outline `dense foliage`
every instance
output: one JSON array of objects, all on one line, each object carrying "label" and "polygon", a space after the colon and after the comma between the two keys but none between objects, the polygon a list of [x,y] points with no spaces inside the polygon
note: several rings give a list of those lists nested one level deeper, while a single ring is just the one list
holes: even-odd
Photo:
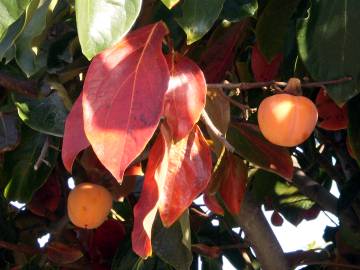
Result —
[{"label": "dense foliage", "polygon": [[[307,265],[305,269],[359,269],[360,261],[360,184],[360,77],[359,0],[353,0],[81,0],[0,0],[0,269],[221,269],[224,256],[238,269],[292,269],[299,265]],[[271,222],[280,227],[285,219],[297,226],[301,221],[316,219],[321,210],[337,215],[339,223],[325,229],[323,237],[329,243],[325,248],[284,253],[263,214],[261,206],[274,211]],[[72,213],[68,216],[69,177],[77,183],[90,182],[105,194],[111,193],[113,204],[111,211],[101,209],[101,194],[93,195],[86,206],[87,191],[71,201]],[[109,213],[105,222],[95,229],[89,229],[88,205],[91,215]],[[336,198],[329,191],[334,180],[339,188],[341,197]],[[39,247],[37,239],[48,233],[51,237],[44,247]],[[201,195],[208,210],[193,202]],[[273,100],[259,110],[261,102],[271,96]],[[14,201],[25,204],[20,210],[12,205]],[[91,220],[97,224],[104,216]]]}]

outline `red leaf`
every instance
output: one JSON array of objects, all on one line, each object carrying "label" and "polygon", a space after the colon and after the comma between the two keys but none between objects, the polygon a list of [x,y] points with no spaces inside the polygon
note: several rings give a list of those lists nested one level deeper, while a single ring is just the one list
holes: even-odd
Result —
[{"label": "red leaf", "polygon": [[231,154],[226,154],[224,162],[226,163],[221,173],[222,179],[219,190],[219,194],[220,194],[223,200],[225,205],[231,214],[239,214],[240,212],[241,205],[246,188],[247,176],[247,169],[245,165],[243,160],[236,156]]},{"label": "red leaf", "polygon": [[281,215],[276,211],[274,211],[271,216],[271,223],[275,226],[282,226],[282,225],[284,221]]},{"label": "red leaf", "polygon": [[274,57],[270,63],[267,60],[263,55],[257,45],[256,43],[252,50],[251,61],[251,65],[254,77],[256,81],[270,81],[274,79],[277,75],[279,71],[280,66],[283,59],[283,55],[282,54],[278,54]]},{"label": "red leaf", "polygon": [[196,124],[191,133],[185,138],[174,144],[168,130],[162,125],[161,131],[150,152],[149,159],[145,175],[144,183],[140,198],[134,209],[134,226],[132,234],[132,241],[133,249],[139,256],[144,257],[150,256],[152,252],[151,247],[151,229],[158,209],[164,226],[170,226],[179,218],[192,202],[206,187],[209,181],[211,173],[211,154],[208,146],[197,125]]},{"label": "red leaf", "polygon": [[59,242],[52,242],[47,245],[46,250],[46,254],[49,260],[55,263],[56,264],[61,264],[59,265],[72,263],[80,259],[83,255],[83,253],[78,249],[64,244]]},{"label": "red leaf", "polygon": [[169,132],[162,125],[161,133],[164,138],[166,147],[166,151],[157,175],[156,180],[160,191],[159,206],[160,217],[165,227],[171,226],[183,213],[191,204],[194,199],[206,188],[210,180],[212,168],[211,152],[209,147],[198,126],[196,124],[192,131],[187,137],[173,144]]},{"label": "red leaf", "polygon": [[66,169],[71,173],[73,164],[76,158],[79,153],[90,145],[88,141],[84,132],[83,110],[82,107],[82,92],[75,102],[66,120],[65,124],[65,128],[62,149],[62,157],[63,163]]},{"label": "red leaf", "polygon": [[323,88],[321,88],[316,98],[316,105],[318,112],[319,121],[318,122],[318,126],[324,129],[333,131],[347,128],[348,124],[347,108],[346,105],[342,108],[338,107],[334,101],[329,97]]},{"label": "red leaf", "polygon": [[195,124],[199,119],[201,113],[205,106],[206,94],[206,84],[204,76],[200,68],[193,61],[186,57],[179,54],[174,55],[176,56],[170,56],[169,64],[170,74],[169,88],[166,93],[164,107],[164,114],[171,131],[172,138],[176,141],[181,140],[189,134]]},{"label": "red leaf", "polygon": [[122,41],[112,48],[106,50],[95,57],[92,62],[87,73],[83,91],[84,127],[86,135],[99,159],[118,181],[122,182],[123,175],[126,168],[142,151],[152,136],[159,122],[163,107],[164,96],[169,80],[169,72],[165,58],[162,53],[162,39],[168,32],[166,26],[161,22],[137,30],[127,35]]},{"label": "red leaf", "polygon": [[202,67],[204,67],[204,71],[206,78],[207,82],[212,83],[216,83],[220,82],[224,80],[225,74],[231,67],[234,60],[237,44],[245,38],[247,34],[246,30],[249,25],[249,21],[244,21],[233,25],[227,29],[225,29],[222,27],[217,29],[208,43],[206,51],[202,54],[201,59]]},{"label": "red leaf", "polygon": [[210,193],[206,192],[205,192],[203,197],[205,205],[209,208],[209,210],[216,214],[220,215],[224,215],[224,211],[223,209],[217,200],[216,195],[211,195]]},{"label": "red leaf", "polygon": [[59,204],[61,196],[61,189],[58,177],[55,173],[52,173],[46,182],[34,195],[31,201],[27,206],[31,212],[39,216],[43,216],[45,217],[54,212],[57,208]]},{"label": "red leaf", "polygon": [[110,260],[115,254],[119,246],[124,239],[126,234],[124,224],[119,221],[111,219],[106,220],[101,226],[96,229],[92,238],[89,245],[89,252],[92,259],[94,261]]},{"label": "red leaf", "polygon": [[151,256],[152,252],[151,241],[151,230],[157,211],[159,193],[155,177],[156,172],[157,174],[157,169],[160,165],[165,154],[165,142],[163,137],[160,133],[150,151],[142,191],[139,199],[133,210],[134,214],[134,224],[132,234],[132,247],[135,253],[144,258]]},{"label": "red leaf", "polygon": [[247,123],[234,123],[231,125],[237,129],[230,129],[227,134],[228,135],[228,139],[236,148],[245,159],[267,171],[273,172],[281,176],[290,181],[293,175],[293,165],[292,160],[287,148],[277,146],[269,142],[265,139],[256,125]]}]

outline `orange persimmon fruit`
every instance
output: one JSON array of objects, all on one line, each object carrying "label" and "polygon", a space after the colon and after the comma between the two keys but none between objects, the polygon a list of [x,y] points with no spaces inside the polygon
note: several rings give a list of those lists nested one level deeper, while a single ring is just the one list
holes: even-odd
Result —
[{"label": "orange persimmon fruit", "polygon": [[318,117],[318,113],[316,107],[312,101],[306,97],[287,94],[278,94],[265,98],[261,103],[258,110],[258,121],[260,129],[265,138],[274,144],[287,147],[292,147],[303,143],[312,133],[316,125]]},{"label": "orange persimmon fruit", "polygon": [[102,186],[96,184],[90,183],[81,183],[74,188],[69,194],[67,204],[68,215],[71,222],[78,227],[83,228],[89,229],[93,229],[99,227],[106,219],[112,207],[112,195],[107,189]]}]

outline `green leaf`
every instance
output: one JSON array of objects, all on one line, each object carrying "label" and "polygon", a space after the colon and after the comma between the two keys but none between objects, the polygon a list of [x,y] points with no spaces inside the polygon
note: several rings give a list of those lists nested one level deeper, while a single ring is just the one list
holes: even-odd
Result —
[{"label": "green leaf", "polygon": [[238,22],[245,18],[245,17],[254,16],[258,8],[258,4],[257,0],[225,0],[221,17],[231,22]]},{"label": "green leaf", "polygon": [[257,170],[252,179],[251,186],[251,191],[259,203],[271,204],[271,208],[281,212],[288,221],[295,225],[297,225],[303,220],[304,216],[303,211],[311,208],[315,204],[309,199],[300,193],[296,187],[286,182],[280,177],[272,173],[261,170]]},{"label": "green leaf", "polygon": [[205,257],[201,257],[202,265],[202,270],[222,270],[223,268],[222,260],[220,259],[216,259]]},{"label": "green leaf", "polygon": [[185,32],[187,36],[187,45],[191,44],[202,38],[211,28],[219,16],[223,6],[225,0],[185,0],[183,4],[181,5],[182,17],[177,17],[176,20]]},{"label": "green leaf", "polygon": [[0,153],[13,150],[19,143],[20,139],[20,133],[18,127],[18,118],[16,114],[10,113],[6,113],[0,112]]},{"label": "green leaf", "polygon": [[14,44],[16,40],[29,22],[38,5],[40,1],[38,0],[32,0],[26,8],[24,14],[21,15],[19,19],[12,24],[8,29],[6,33],[3,37],[0,43],[0,60],[4,57],[6,53]]},{"label": "green leaf", "polygon": [[68,112],[64,105],[63,101],[57,93],[57,92],[51,94],[47,97],[42,99],[36,99],[18,95],[14,95],[14,101],[17,108],[19,116],[23,122],[33,129],[42,133],[59,137],[63,136],[66,117]]},{"label": "green leaf", "polygon": [[176,4],[180,2],[180,0],[161,0],[164,5],[169,9],[172,9]]},{"label": "green leaf", "polygon": [[[17,150],[5,154],[4,170],[5,170],[7,184],[4,191],[4,196],[9,200],[14,200],[26,203],[30,201],[34,192],[42,186],[50,174],[56,162],[58,154],[58,151],[52,147],[58,148],[60,144],[60,140],[56,138],[45,135],[32,130],[23,125],[22,130],[22,137],[20,145],[15,149]],[[47,162],[41,162],[37,170],[33,167],[37,162],[41,152],[46,149],[43,159]],[[52,146],[47,148],[44,148],[44,143]]]},{"label": "green leaf", "polygon": [[47,0],[36,10],[31,19],[21,34],[18,38],[16,42],[16,59],[17,63],[24,73],[29,77],[31,76],[46,66],[46,53],[40,48],[43,38],[38,38],[43,34],[47,28],[53,11],[58,1],[59,0]]},{"label": "green leaf", "polygon": [[256,27],[256,36],[259,47],[261,51],[267,59],[270,62],[278,53],[282,51],[285,43],[285,39],[290,25],[290,20],[296,9],[300,1],[301,0],[270,0],[268,4],[265,7],[258,20]]},{"label": "green leaf", "polygon": [[29,4],[30,0],[4,0],[0,1],[0,40],[1,40],[8,27],[18,19],[24,11],[27,5]]},{"label": "green leaf", "polygon": [[155,253],[164,261],[172,266],[177,270],[186,270],[190,268],[192,262],[191,241],[190,234],[189,213],[185,212],[182,216],[178,222],[174,223],[170,228],[164,228],[158,215],[155,221],[153,227],[152,246]]},{"label": "green leaf", "polygon": [[334,79],[346,76],[352,76],[353,80],[351,82],[328,86],[327,91],[331,97],[338,105],[342,105],[354,96],[360,92],[360,62],[357,60],[360,59],[360,39],[356,37],[360,36],[360,23],[357,12],[360,8],[360,1],[354,0],[337,1],[335,0],[317,0],[312,2],[310,12],[310,16],[303,21],[300,25],[297,38],[300,56],[314,80],[327,80]]},{"label": "green leaf", "polygon": [[98,53],[120,41],[123,36],[129,31],[135,22],[140,12],[141,8],[142,0],[128,0],[124,1],[118,0],[76,0],[75,5],[78,34],[83,54],[90,60]]}]

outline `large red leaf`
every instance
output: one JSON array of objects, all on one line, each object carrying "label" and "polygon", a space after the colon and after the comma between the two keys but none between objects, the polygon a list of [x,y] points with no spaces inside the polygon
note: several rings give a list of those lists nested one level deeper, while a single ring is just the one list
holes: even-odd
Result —
[{"label": "large red leaf", "polygon": [[157,173],[157,169],[160,165],[165,154],[165,141],[162,135],[160,133],[150,151],[142,191],[139,199],[133,210],[134,214],[134,224],[132,234],[132,248],[136,254],[144,258],[151,256],[152,252],[151,241],[151,230],[156,216],[158,203],[159,193],[155,177]]},{"label": "large red leaf", "polygon": [[268,62],[264,55],[263,55],[258,47],[257,43],[253,48],[252,50],[251,61],[251,65],[254,77],[256,81],[269,81],[275,79],[279,71],[280,66],[283,59],[283,55],[281,54],[277,54],[273,59],[271,62]]},{"label": "large red leaf", "polygon": [[290,181],[291,181],[293,173],[293,165],[292,160],[287,148],[282,147],[272,144],[265,139],[256,125],[247,123],[233,123],[227,134],[228,140],[234,145],[237,150],[245,159],[258,166],[264,169],[275,173]]},{"label": "large red leaf", "polygon": [[[192,131],[187,137],[180,141],[173,143],[169,133],[163,126],[161,130],[166,143],[166,152],[161,165],[160,172],[156,178],[160,192],[159,205],[159,213],[164,226],[169,227],[176,221],[191,204],[198,195],[205,190],[210,180],[212,168],[211,151],[199,128],[196,124]],[[165,171],[167,173],[161,173]]]},{"label": "large red leaf", "polygon": [[74,104],[66,120],[65,124],[65,128],[62,149],[62,157],[63,163],[66,169],[70,172],[72,171],[72,167],[77,155],[86,148],[90,145],[88,141],[84,132],[83,110],[82,107],[82,93],[77,99]]},{"label": "large red leaf", "polygon": [[162,39],[169,31],[163,23],[159,22],[139,29],[131,33],[117,45],[101,53],[94,58],[90,66],[85,80],[83,93],[84,127],[86,135],[99,159],[118,181],[122,182],[123,175],[126,168],[142,151],[152,136],[159,122],[163,107],[164,96],[169,80],[169,72],[165,58],[162,53]]},{"label": "large red leaf", "polygon": [[133,249],[139,256],[144,257],[150,256],[152,251],[151,246],[151,230],[158,209],[164,226],[171,226],[183,213],[188,208],[192,202],[206,187],[210,178],[212,166],[210,150],[197,124],[188,136],[182,140],[174,144],[168,129],[162,126],[161,131],[149,154],[149,159],[145,175],[144,183],[140,198],[134,209],[134,225],[132,235],[132,243]]},{"label": "large red leaf", "polygon": [[203,73],[196,63],[186,57],[179,54],[171,55],[168,59],[170,74],[169,86],[165,96],[164,113],[167,122],[170,128],[172,137],[177,141],[182,139],[188,135],[197,121],[199,120],[201,113],[205,106],[206,94],[206,83]]},{"label": "large red leaf", "polygon": [[348,119],[347,106],[345,105],[341,108],[337,106],[335,102],[327,95],[326,91],[322,88],[319,92],[316,98],[316,105],[318,112],[319,117],[318,126],[324,129],[333,131],[347,128],[348,124]]},{"label": "large red leaf", "polygon": [[245,39],[247,35],[248,31],[249,21],[245,20],[245,21],[234,24],[228,28],[223,28],[223,26],[219,26],[213,34],[210,40],[207,45],[205,52],[201,55],[201,66],[204,67],[204,71],[207,81],[211,83],[217,83],[223,81],[226,73],[231,67],[235,56],[237,45]]},{"label": "large red leaf", "polygon": [[247,169],[245,165],[243,160],[236,156],[231,154],[226,154],[224,157],[225,166],[222,167],[222,171],[220,173],[222,180],[220,185],[219,192],[223,200],[225,205],[231,214],[239,214],[240,212],[241,205],[246,188],[247,176]]}]

